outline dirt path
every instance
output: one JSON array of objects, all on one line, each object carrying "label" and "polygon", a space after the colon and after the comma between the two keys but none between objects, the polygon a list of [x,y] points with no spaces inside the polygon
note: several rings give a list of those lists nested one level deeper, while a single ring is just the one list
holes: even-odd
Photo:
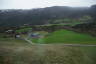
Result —
[{"label": "dirt path", "polygon": [[23,39],[28,42],[30,44],[34,44],[34,43],[26,38]]},{"label": "dirt path", "polygon": [[83,47],[96,47],[96,45],[94,44],[62,44],[60,45],[69,46],[75,46],[78,47],[76,46]]}]

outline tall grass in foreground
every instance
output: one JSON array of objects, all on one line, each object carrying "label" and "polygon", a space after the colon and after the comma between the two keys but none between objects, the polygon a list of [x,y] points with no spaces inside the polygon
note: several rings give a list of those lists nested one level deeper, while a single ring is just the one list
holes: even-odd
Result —
[{"label": "tall grass in foreground", "polygon": [[[85,50],[82,50],[85,48],[78,47],[71,47],[60,45],[33,45],[32,47],[27,47],[29,46],[25,47],[10,47],[6,48],[8,47],[3,48],[5,47],[0,47],[0,64],[96,64],[95,60],[93,59],[95,58],[96,58],[95,54],[93,55],[91,54],[95,53],[92,51],[91,50],[93,50],[93,49],[88,48],[89,49],[91,49],[88,51],[89,50],[85,51],[87,49],[86,47]],[[41,49],[40,50],[40,46],[43,48]],[[94,48],[94,49],[95,52],[96,49],[96,48]],[[94,58],[92,57],[93,56],[94,56]]]}]

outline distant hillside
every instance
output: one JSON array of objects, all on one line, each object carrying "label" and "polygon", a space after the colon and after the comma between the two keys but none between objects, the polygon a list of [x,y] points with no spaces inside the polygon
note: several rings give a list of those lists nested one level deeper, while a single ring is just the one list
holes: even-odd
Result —
[{"label": "distant hillside", "polygon": [[60,6],[56,6],[52,7],[42,8],[27,10],[19,10],[21,9],[17,10],[0,10],[0,26],[20,26],[25,24],[36,25],[40,25],[48,23],[49,20],[59,19],[70,18],[79,18],[86,15],[89,15],[89,9],[91,8],[87,7],[74,7]]},{"label": "distant hillside", "polygon": [[73,27],[74,28],[79,31],[82,32],[89,33],[93,35],[94,36],[96,36],[96,5],[93,5],[90,9],[90,15],[92,18],[92,20],[90,22],[81,24],[78,24]]}]

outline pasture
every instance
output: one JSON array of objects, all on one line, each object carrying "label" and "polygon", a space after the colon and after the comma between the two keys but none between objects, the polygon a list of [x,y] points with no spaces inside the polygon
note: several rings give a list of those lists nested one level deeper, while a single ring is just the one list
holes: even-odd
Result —
[{"label": "pasture", "polygon": [[62,43],[67,44],[96,44],[96,37],[91,36],[91,35],[80,33],[75,32],[67,30],[65,30],[61,29],[63,30],[58,30],[48,34],[46,35],[48,36],[44,35],[46,36],[42,38],[39,38],[35,39],[37,38],[34,39],[33,37],[32,41],[36,43],[40,43],[40,39],[41,40],[43,44],[57,44],[55,43],[60,44]]}]

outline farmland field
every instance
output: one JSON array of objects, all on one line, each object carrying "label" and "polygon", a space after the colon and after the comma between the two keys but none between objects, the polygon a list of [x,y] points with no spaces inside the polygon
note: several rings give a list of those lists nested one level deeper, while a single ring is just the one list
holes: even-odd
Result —
[{"label": "farmland field", "polygon": [[96,37],[91,36],[91,35],[79,33],[67,30],[58,30],[56,31],[49,34],[47,34],[49,35],[43,38],[36,39],[32,39],[32,41],[36,43],[40,43],[39,40],[41,40],[43,44],[46,43],[44,44],[49,44],[50,42],[50,44],[54,43],[58,43],[61,44],[59,43],[70,44],[96,44]]}]

